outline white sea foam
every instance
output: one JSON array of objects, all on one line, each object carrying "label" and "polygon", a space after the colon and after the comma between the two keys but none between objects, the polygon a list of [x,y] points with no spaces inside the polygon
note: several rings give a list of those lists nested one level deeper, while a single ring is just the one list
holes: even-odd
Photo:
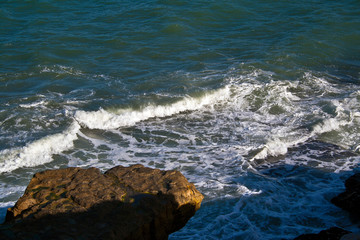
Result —
[{"label": "white sea foam", "polygon": [[0,202],[0,208],[4,208],[12,206],[15,204],[15,201],[11,201],[9,202]]},{"label": "white sea foam", "polygon": [[346,121],[342,121],[335,118],[329,118],[331,119],[326,119],[321,123],[318,124],[314,126],[313,133],[313,135],[318,134],[320,134],[332,131],[334,130],[338,130],[339,128],[347,123]]},{"label": "white sea foam", "polygon": [[[178,239],[185,235],[190,231],[190,235],[194,236],[193,230],[200,236],[208,236],[212,239],[268,239],[293,238],[305,232],[318,232],[326,226],[330,226],[334,225],[338,226],[347,227],[351,224],[346,215],[341,214],[339,209],[330,203],[328,197],[342,190],[343,184],[340,176],[335,175],[333,176],[325,172],[319,172],[315,171],[310,168],[298,168],[290,166],[271,170],[271,171],[262,173],[270,177],[268,179],[258,175],[254,176],[248,175],[239,178],[246,185],[258,186],[262,192],[258,195],[248,195],[238,198],[219,198],[210,202],[204,201],[202,205],[202,209],[190,220],[189,224],[179,231],[171,235],[169,239]],[[201,221],[204,224],[194,224]],[[316,216],[313,214],[316,209]],[[267,229],[266,233],[263,229]]]},{"label": "white sea foam", "polygon": [[46,102],[43,100],[40,101],[28,104],[19,104],[20,107],[27,108],[31,108],[41,106],[43,106]]},{"label": "white sea foam", "polygon": [[58,65],[46,66],[38,65],[39,68],[41,73],[55,73],[60,75],[63,74],[67,74],[79,76],[83,75],[83,71],[82,73],[81,71],[68,66]]},{"label": "white sea foam", "polygon": [[80,126],[77,122],[73,122],[70,127],[63,132],[45,137],[31,143],[30,143],[23,147],[19,148],[7,149],[0,152],[0,172],[9,172],[21,167],[30,167],[35,166],[46,163],[52,161],[52,155],[60,153],[65,150],[70,149],[73,145],[73,141],[77,138],[77,134],[80,128]]},{"label": "white sea foam", "polygon": [[206,105],[212,105],[230,97],[230,87],[229,86],[210,93],[208,93],[199,98],[187,97],[177,102],[170,105],[162,105],[154,106],[150,105],[139,111],[133,110],[126,110],[119,114],[113,113],[103,109],[91,112],[81,111],[76,111],[74,118],[83,126],[92,129],[114,129],[125,126],[131,126],[138,122],[156,117],[166,117],[186,111],[191,111],[199,109]]},{"label": "white sea foam", "polygon": [[260,152],[255,155],[250,161],[252,161],[256,159],[264,159],[271,156],[274,157],[284,155],[288,152],[288,149],[306,141],[311,137],[309,136],[304,136],[293,141],[289,140],[284,140],[276,139],[268,141]]},{"label": "white sea foam", "polygon": [[[171,105],[159,106],[149,106],[139,111],[123,109],[117,109],[118,114],[110,112],[103,109],[93,112],[88,112],[79,110],[75,112],[75,117],[76,121],[67,129],[63,132],[45,137],[19,148],[7,149],[0,152],[0,172],[5,172],[14,170],[21,167],[32,167],[52,161],[52,155],[60,153],[73,147],[73,141],[77,139],[77,135],[80,129],[80,125],[93,129],[115,129],[124,126],[130,126],[135,124],[140,121],[155,117],[164,117],[173,115],[185,111],[189,111],[196,110],[208,105],[210,106],[230,97],[230,87],[226,87],[219,90],[208,93],[201,97],[197,98],[187,97]],[[68,110],[66,110],[66,115],[69,115]]]},{"label": "white sea foam", "polygon": [[251,195],[257,195],[262,193],[262,190],[251,190],[245,186],[244,185],[240,185],[237,189],[238,192],[242,195],[248,196]]},{"label": "white sea foam", "polygon": [[[274,239],[283,229],[281,219],[289,223],[286,227],[286,231],[302,232],[307,229],[306,223],[303,229],[294,229],[299,225],[296,221],[304,222],[315,221],[309,217],[315,208],[324,211],[323,217],[330,211],[336,211],[323,200],[318,205],[317,198],[325,194],[314,194],[332,185],[328,192],[333,193],[333,183],[321,184],[308,191],[310,196],[305,188],[319,184],[319,175],[327,171],[316,171],[321,168],[334,172],[349,171],[355,166],[359,159],[355,157],[325,159],[333,153],[342,156],[340,150],[331,144],[324,150],[322,143],[334,141],[339,146],[339,139],[347,146],[360,146],[355,134],[359,131],[359,93],[347,94],[338,91],[335,84],[327,89],[326,80],[307,75],[305,81],[271,81],[271,74],[259,71],[247,77],[231,79],[226,87],[207,93],[200,97],[187,97],[173,104],[144,106],[141,110],[127,109],[102,109],[92,112],[81,111],[78,104],[65,108],[65,119],[74,117],[80,125],[89,129],[74,130],[74,135],[68,138],[69,149],[78,135],[77,147],[62,156],[68,160],[67,165],[85,167],[95,166],[105,170],[115,165],[128,165],[139,163],[149,167],[180,170],[205,196],[201,220],[208,228],[199,230],[200,236],[204,233],[225,238],[242,238],[244,233],[257,238]],[[278,162],[262,161],[249,162],[248,158],[261,159],[285,154]],[[265,236],[259,235],[260,229],[268,227],[269,223],[273,229],[271,234]],[[314,146],[312,139],[322,142],[314,148],[307,146]],[[266,82],[257,81],[256,77],[268,78]],[[269,173],[263,172],[268,166],[275,172]],[[51,161],[51,154],[62,151],[50,151],[48,160]],[[338,217],[334,217],[329,223],[337,223]],[[339,134],[338,139],[332,139],[334,134]],[[31,162],[39,164],[33,156]],[[284,166],[283,170],[277,170],[277,166]],[[328,177],[324,175],[324,182],[328,181]],[[134,126],[131,128],[122,128],[122,126]],[[258,162],[264,165],[254,167]],[[340,188],[344,185],[336,181]],[[245,202],[249,196],[253,200]],[[172,95],[158,94],[167,97]],[[44,142],[45,147],[50,142]],[[289,216],[299,216],[294,219]],[[303,165],[310,166],[302,169]],[[215,227],[221,225],[220,229]]]},{"label": "white sea foam", "polygon": [[[186,141],[175,140],[178,148],[184,145],[191,145],[198,141],[209,145],[218,156],[222,156],[222,153],[215,151],[217,141],[213,142],[211,138],[218,135],[227,141],[231,140],[234,145],[237,141],[235,136],[241,135],[244,140],[232,153],[236,156],[245,156],[251,151],[259,152],[250,160],[259,159],[265,159],[270,156],[286,155],[290,149],[309,140],[321,136],[325,133],[335,131],[340,135],[343,127],[352,127],[358,120],[358,94],[353,93],[349,99],[330,100],[319,96],[342,94],[337,88],[335,84],[328,85],[326,79],[314,77],[311,73],[306,73],[304,77],[306,81],[283,81],[279,82],[271,81],[264,83],[258,82],[255,78],[260,74],[272,77],[270,73],[260,73],[248,74],[249,80],[242,76],[238,79],[231,78],[227,86],[198,98],[188,97],[173,104],[161,106],[149,106],[140,110],[122,109],[111,111],[102,109],[92,112],[76,111],[74,117],[82,126],[92,129],[116,129],[123,126],[131,126],[136,125],[139,129],[139,122],[153,118],[171,116],[188,110],[193,112],[187,113],[185,123],[193,121],[206,121],[198,126],[194,135],[186,133]],[[134,150],[140,152],[144,151],[145,155],[166,155],[166,146],[153,144],[146,142],[143,149]],[[355,134],[351,134],[350,138],[343,136],[339,136],[343,143],[333,142],[341,146],[349,146],[353,149],[359,149],[359,144]],[[323,110],[321,101],[331,103],[336,109],[336,116],[331,115]],[[309,130],[304,127],[313,116],[323,119]],[[125,159],[130,162],[141,160],[132,154],[121,152]],[[210,158],[205,163],[204,168],[212,168],[213,159],[202,152],[202,157]],[[177,162],[166,162],[165,167],[176,167]],[[155,124],[154,129],[158,128],[158,121],[156,119],[150,121],[150,125]],[[139,144],[139,139],[127,142],[132,146]],[[192,155],[184,150],[180,158]],[[144,122],[143,127],[147,129],[153,128]],[[151,145],[151,154],[145,150]],[[205,137],[199,140],[199,134]],[[213,127],[201,127],[201,125]],[[202,147],[196,146],[197,150]],[[183,166],[186,164],[177,164]]]},{"label": "white sea foam", "polygon": [[[297,81],[291,82],[287,81],[273,82],[263,84],[248,84],[249,93],[245,96],[242,102],[248,104],[247,108],[249,117],[253,119],[256,123],[265,123],[273,126],[268,129],[258,126],[257,133],[261,135],[266,142],[258,146],[259,152],[251,159],[264,159],[270,156],[274,156],[285,155],[289,149],[314,138],[319,138],[323,141],[338,145],[347,149],[359,149],[359,143],[360,115],[358,110],[360,106],[359,99],[359,93],[350,86],[349,89],[341,89],[335,84],[330,83],[324,78],[315,76],[309,72],[304,74],[304,81]],[[303,126],[309,124],[307,121],[316,118],[321,121],[312,126],[310,131],[306,130]],[[346,91],[351,93],[347,99],[342,97]],[[331,105],[334,109],[334,113],[331,113]],[[274,115],[274,108],[278,113]],[[325,106],[329,106],[327,111]],[[232,80],[233,83],[237,81]]]},{"label": "white sea foam", "polygon": [[[337,118],[330,118],[322,121],[314,126],[312,132],[307,132],[298,130],[291,128],[286,128],[285,131],[289,131],[286,133],[289,135],[293,134],[297,136],[295,138],[289,137],[284,137],[283,133],[280,138],[276,135],[271,136],[271,137],[263,147],[263,149],[252,158],[251,161],[255,159],[264,159],[270,156],[278,156],[285,155],[288,151],[288,149],[296,146],[307,141],[312,138],[315,138],[320,135],[329,132],[333,131],[338,130],[343,126],[344,126],[350,123],[344,120],[340,120]],[[350,148],[344,143],[339,142],[335,144],[345,148]]]}]

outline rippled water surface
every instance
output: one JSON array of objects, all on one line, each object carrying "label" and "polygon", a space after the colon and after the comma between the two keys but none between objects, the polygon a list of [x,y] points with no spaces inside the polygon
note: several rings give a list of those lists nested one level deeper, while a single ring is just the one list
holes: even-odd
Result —
[{"label": "rippled water surface", "polygon": [[344,189],[343,183],[345,178],[358,171],[360,140],[360,1],[354,1],[135,1],[9,1],[0,2],[0,215],[4,218],[6,211],[21,196],[33,174],[38,171],[72,166],[87,167],[94,166],[105,170],[119,164],[126,166],[137,163],[162,169],[175,169],[181,171],[205,196],[202,207],[183,229],[171,235],[171,239],[291,239],[300,234],[315,232],[334,226],[353,229],[354,223],[348,219],[347,213],[330,204],[329,200]]}]

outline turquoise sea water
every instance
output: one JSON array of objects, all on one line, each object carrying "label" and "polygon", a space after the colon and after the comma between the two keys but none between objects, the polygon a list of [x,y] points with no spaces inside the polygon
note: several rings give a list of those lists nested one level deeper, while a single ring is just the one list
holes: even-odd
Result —
[{"label": "turquoise sea water", "polygon": [[171,235],[169,239],[290,239],[302,233],[316,232],[336,225],[352,231],[354,224],[348,218],[347,213],[330,204],[329,200],[343,189],[343,180],[358,170],[360,137],[360,1],[332,1],[134,1],[0,1],[0,215],[3,219],[6,211],[22,194],[33,174],[38,171],[73,166],[87,167],[94,166],[105,170],[120,164],[126,166],[137,163],[162,169],[178,169],[205,195],[202,207],[183,229]]}]

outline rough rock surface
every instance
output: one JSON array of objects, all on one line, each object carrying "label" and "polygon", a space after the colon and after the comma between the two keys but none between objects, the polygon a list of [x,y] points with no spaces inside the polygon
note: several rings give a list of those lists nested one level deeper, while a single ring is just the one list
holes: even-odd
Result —
[{"label": "rough rock surface", "polygon": [[346,190],[342,193],[336,197],[331,200],[332,203],[341,208],[348,211],[352,214],[354,214],[360,217],[360,173],[357,173],[346,180],[345,184]]},{"label": "rough rock surface", "polygon": [[129,167],[116,166],[103,174],[96,168],[83,169],[79,168],[71,168],[56,170],[49,170],[35,174],[28,186],[24,194],[18,201],[13,208],[9,208],[6,217],[5,223],[0,226],[0,239],[167,239],[169,234],[182,228],[200,207],[203,197],[185,177],[178,171],[164,171],[144,167],[140,164]]},{"label": "rough rock surface", "polygon": [[352,232],[350,232],[345,230],[337,227],[332,227],[332,228],[325,230],[324,230],[317,234],[303,234],[293,240],[340,240],[343,236],[348,234]]}]

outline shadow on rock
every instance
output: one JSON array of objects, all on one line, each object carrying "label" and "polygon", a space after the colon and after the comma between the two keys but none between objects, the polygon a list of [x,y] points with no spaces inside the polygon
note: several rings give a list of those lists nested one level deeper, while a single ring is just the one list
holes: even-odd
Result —
[{"label": "shadow on rock", "polygon": [[96,168],[83,169],[73,168],[47,171],[35,174],[24,194],[18,201],[14,207],[8,209],[5,222],[0,228],[0,239],[167,239],[169,234],[182,228],[200,206],[203,197],[195,188],[182,174],[176,171],[161,171],[157,169],[146,168],[141,165],[135,165],[127,168],[120,166],[114,168],[103,174]]}]

